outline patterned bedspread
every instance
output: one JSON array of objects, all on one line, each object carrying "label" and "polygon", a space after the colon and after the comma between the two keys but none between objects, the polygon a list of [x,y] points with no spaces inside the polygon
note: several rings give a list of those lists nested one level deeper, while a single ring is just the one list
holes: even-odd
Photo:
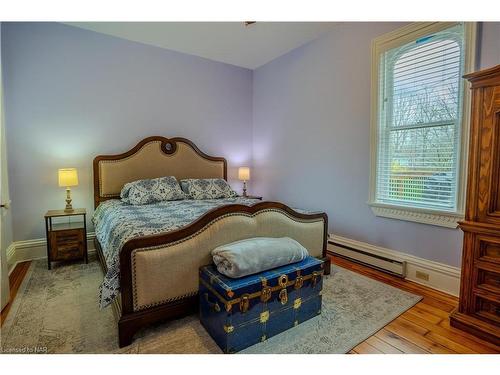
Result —
[{"label": "patterned bedspread", "polygon": [[152,204],[135,206],[124,203],[119,200],[109,200],[100,204],[93,215],[96,236],[102,248],[108,270],[100,287],[100,307],[103,308],[109,305],[118,294],[120,285],[119,264],[119,254],[121,249],[126,242],[133,238],[175,230],[191,223],[210,210],[217,207],[229,204],[240,204],[251,205],[257,203],[257,199],[238,198],[202,200],[190,200],[166,201]]}]

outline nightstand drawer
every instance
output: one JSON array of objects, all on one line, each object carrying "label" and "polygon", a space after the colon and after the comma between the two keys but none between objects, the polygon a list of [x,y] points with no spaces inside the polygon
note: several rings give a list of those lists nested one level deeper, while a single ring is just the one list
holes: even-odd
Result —
[{"label": "nightstand drawer", "polygon": [[70,230],[55,231],[50,233],[51,249],[51,259],[54,261],[76,259],[83,258],[84,254],[84,231],[81,229],[76,229]]}]

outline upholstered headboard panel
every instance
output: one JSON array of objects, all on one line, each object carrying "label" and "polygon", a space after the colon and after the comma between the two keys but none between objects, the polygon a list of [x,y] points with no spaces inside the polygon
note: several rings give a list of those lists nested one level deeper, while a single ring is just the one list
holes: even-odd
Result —
[{"label": "upholstered headboard panel", "polygon": [[168,176],[174,176],[179,180],[187,178],[227,178],[227,164],[224,158],[208,156],[202,152],[189,140],[182,138],[168,138],[156,136],[144,139],[129,151],[118,155],[102,155],[95,158],[93,163],[94,179],[94,199],[95,207],[104,200],[118,197],[123,186],[129,182],[141,179]]}]

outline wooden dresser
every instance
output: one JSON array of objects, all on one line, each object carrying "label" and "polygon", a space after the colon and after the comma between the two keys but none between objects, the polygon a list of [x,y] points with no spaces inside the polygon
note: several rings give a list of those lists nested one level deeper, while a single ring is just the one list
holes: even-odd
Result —
[{"label": "wooden dresser", "polygon": [[472,103],[466,210],[464,222],[460,222],[460,227],[464,232],[460,297],[459,305],[449,318],[452,326],[469,332],[500,346],[500,64],[498,66],[464,76],[471,83]]}]

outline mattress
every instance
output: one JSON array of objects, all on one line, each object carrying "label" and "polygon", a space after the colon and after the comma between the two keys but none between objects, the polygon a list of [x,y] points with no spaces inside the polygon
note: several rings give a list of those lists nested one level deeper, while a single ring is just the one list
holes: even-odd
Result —
[{"label": "mattress", "polygon": [[114,298],[119,294],[120,284],[120,275],[119,254],[124,244],[130,239],[172,231],[188,225],[214,208],[230,204],[238,204],[251,205],[260,201],[254,199],[238,197],[224,199],[167,201],[145,205],[131,205],[115,199],[106,201],[100,204],[94,213],[92,220],[95,228],[96,237],[100,243],[107,267],[107,272],[100,287],[99,295],[100,307],[103,308],[111,304]]}]

